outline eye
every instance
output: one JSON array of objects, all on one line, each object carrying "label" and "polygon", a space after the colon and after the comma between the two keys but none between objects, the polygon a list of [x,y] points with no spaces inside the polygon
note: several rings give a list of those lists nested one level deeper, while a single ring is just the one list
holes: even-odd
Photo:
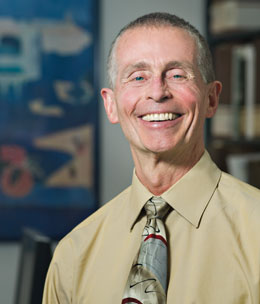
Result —
[{"label": "eye", "polygon": [[173,79],[178,81],[179,80],[185,80],[187,78],[187,74],[184,70],[178,69],[174,69],[172,72],[172,77]]},{"label": "eye", "polygon": [[188,74],[186,71],[180,68],[174,68],[166,72],[166,77],[169,81],[178,82],[183,82],[189,79]]},{"label": "eye", "polygon": [[172,76],[174,77],[172,78],[177,79],[181,79],[186,78],[185,75],[176,74]]},{"label": "eye", "polygon": [[148,78],[148,73],[147,73],[143,71],[137,71],[133,73],[129,76],[128,81],[132,83],[141,83],[145,82]]},{"label": "eye", "polygon": [[144,77],[140,76],[136,76],[134,79],[137,81],[141,81],[144,80]]}]

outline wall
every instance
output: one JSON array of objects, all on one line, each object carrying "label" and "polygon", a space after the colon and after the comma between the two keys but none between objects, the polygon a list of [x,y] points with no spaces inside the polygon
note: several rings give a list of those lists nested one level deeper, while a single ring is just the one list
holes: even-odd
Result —
[{"label": "wall", "polygon": [[[100,18],[101,22],[100,29],[100,59],[99,63],[100,77],[100,87],[107,86],[105,64],[111,41],[113,40],[114,36],[126,23],[143,14],[155,11],[164,11],[174,13],[183,17],[189,21],[194,25],[203,33],[204,18],[204,0],[127,0],[100,0]],[[100,106],[100,163],[101,173],[100,202],[102,205],[130,184],[132,175],[133,165],[127,143],[119,127],[120,126],[110,125],[106,117],[102,104]],[[18,244],[12,244],[0,243],[0,303],[5,304],[13,304],[17,265],[19,253],[19,249]],[[98,102],[102,103],[101,98]]]}]

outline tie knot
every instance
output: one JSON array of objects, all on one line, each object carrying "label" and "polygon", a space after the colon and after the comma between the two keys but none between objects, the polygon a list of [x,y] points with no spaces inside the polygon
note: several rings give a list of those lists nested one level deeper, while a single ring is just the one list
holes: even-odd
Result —
[{"label": "tie knot", "polygon": [[167,213],[170,208],[170,207],[166,201],[160,197],[153,196],[152,198],[147,201],[144,207],[148,219],[157,218],[158,218],[162,219]]}]

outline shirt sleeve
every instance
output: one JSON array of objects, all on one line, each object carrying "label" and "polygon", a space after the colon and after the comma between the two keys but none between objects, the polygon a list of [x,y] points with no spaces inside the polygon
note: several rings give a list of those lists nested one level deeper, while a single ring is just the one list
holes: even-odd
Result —
[{"label": "shirt sleeve", "polygon": [[44,288],[43,299],[42,304],[71,304],[72,300],[74,269],[74,259],[73,248],[70,240],[67,239],[60,242],[55,250],[54,255],[49,268],[46,279]]}]

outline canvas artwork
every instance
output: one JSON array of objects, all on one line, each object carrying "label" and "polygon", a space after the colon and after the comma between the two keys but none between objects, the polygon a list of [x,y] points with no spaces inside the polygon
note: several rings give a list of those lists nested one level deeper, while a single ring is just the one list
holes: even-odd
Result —
[{"label": "canvas artwork", "polygon": [[23,226],[32,227],[56,239],[61,237],[84,218],[97,209],[97,122],[98,116],[95,71],[95,51],[97,40],[97,4],[95,0],[42,0],[6,1],[0,0],[0,7],[0,239],[19,239]]}]

